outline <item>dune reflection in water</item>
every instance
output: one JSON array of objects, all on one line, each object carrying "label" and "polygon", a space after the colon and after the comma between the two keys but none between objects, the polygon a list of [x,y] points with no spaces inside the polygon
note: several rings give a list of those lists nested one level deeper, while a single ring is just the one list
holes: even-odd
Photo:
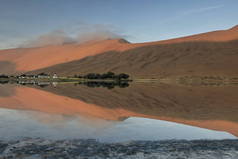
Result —
[{"label": "dune reflection in water", "polygon": [[[150,140],[181,139],[233,139],[237,137],[238,128],[236,118],[232,115],[236,113],[236,101],[234,97],[237,94],[231,94],[237,89],[215,89],[216,94],[214,94],[214,89],[200,88],[183,88],[172,86],[152,86],[134,85],[128,88],[110,90],[102,88],[91,88],[69,85],[62,85],[55,88],[50,87],[37,89],[28,87],[16,86],[13,91],[12,86],[7,85],[3,87],[1,86],[2,92],[8,92],[0,96],[0,112],[1,116],[0,127],[0,131],[1,139],[11,139],[25,137],[40,137],[54,139],[77,138],[95,138],[104,141]],[[231,95],[222,99],[217,97],[224,95],[225,92]],[[216,109],[213,111],[206,111],[212,107]],[[192,101],[196,103],[192,106],[188,107]],[[224,107],[224,103],[230,107]],[[230,117],[226,115],[230,113]]]}]

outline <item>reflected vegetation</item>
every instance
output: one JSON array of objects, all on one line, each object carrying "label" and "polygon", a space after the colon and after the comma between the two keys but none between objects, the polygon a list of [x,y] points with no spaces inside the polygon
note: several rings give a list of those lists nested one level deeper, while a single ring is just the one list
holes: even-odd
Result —
[{"label": "reflected vegetation", "polygon": [[104,87],[110,89],[112,89],[116,87],[124,88],[129,87],[129,83],[124,81],[107,82],[105,81],[86,81],[88,82],[83,82],[75,83],[75,85],[79,85],[82,84],[92,88]]},{"label": "reflected vegetation", "polygon": [[62,84],[74,84],[74,86],[81,85],[85,85],[92,88],[96,88],[100,87],[105,88],[112,89],[116,87],[123,88],[129,87],[129,82],[127,81],[90,81],[72,82],[59,82],[41,81],[19,81],[13,82],[6,80],[2,80],[1,82],[0,80],[0,84],[17,84],[25,86],[38,86],[43,88],[46,87],[50,86],[57,87],[57,85]]}]

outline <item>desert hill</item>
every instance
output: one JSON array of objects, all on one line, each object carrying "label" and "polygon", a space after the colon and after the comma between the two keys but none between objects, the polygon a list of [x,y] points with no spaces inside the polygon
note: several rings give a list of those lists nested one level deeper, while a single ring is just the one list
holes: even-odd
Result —
[{"label": "desert hill", "polygon": [[[94,55],[103,52],[113,50],[119,50],[117,51],[123,50],[127,48],[129,44],[117,39],[113,40],[106,40],[102,41],[92,42],[81,44],[70,44],[60,45],[48,46],[36,48],[24,48],[4,50],[0,51],[0,58],[1,72],[6,73],[12,73],[14,67],[14,73],[19,72],[24,72],[37,69],[46,67],[61,63],[68,62],[73,60],[80,59],[84,57]],[[8,68],[11,66],[11,69]]]},{"label": "desert hill", "polygon": [[[238,25],[227,30],[223,30],[215,31],[204,33],[193,35],[185,37],[172,39],[168,40],[161,41],[158,43],[162,44],[163,42],[163,44],[168,43],[166,44],[173,43],[185,42],[194,41],[205,41],[222,42],[236,40],[238,39]],[[156,45],[156,42],[155,43]]]},{"label": "desert hill", "polygon": [[34,71],[28,73],[39,73],[43,72],[51,74],[56,73],[63,76],[70,75],[92,73],[101,73],[109,71],[120,73],[122,72],[130,74],[133,78],[151,78],[170,77],[176,78],[182,76],[209,76],[232,77],[236,77],[238,74],[238,46],[238,39],[237,41],[223,42],[188,42],[172,44],[166,44],[145,46],[136,48],[121,52],[116,51],[112,51],[92,56],[66,63],[57,65]]},{"label": "desert hill", "polygon": [[[134,43],[136,44],[129,43],[122,39],[111,39],[100,41],[89,42],[82,44],[73,43],[69,44],[49,46],[42,47],[36,48],[23,48],[4,50],[0,50],[0,61],[1,73],[6,73],[8,74],[25,72],[42,69],[43,68],[54,67],[54,69],[50,69],[50,71],[62,73],[55,70],[55,65],[59,66],[59,64],[72,62],[78,61],[82,62],[79,60],[85,61],[88,57],[92,58],[99,57],[98,55],[102,55],[103,58],[108,61],[112,61],[112,59],[106,59],[109,58],[121,56],[118,60],[115,65],[107,65],[107,70],[112,69],[118,70],[121,69],[118,64],[123,64],[125,56],[122,52],[126,54],[126,58],[139,60],[137,65],[133,63],[124,65],[123,67],[128,67],[128,65],[133,65],[133,67],[143,69],[136,65],[150,66],[153,62],[149,61],[150,64],[146,64],[146,60],[154,59],[154,61],[158,60],[158,57],[154,57],[154,55],[159,56],[167,56],[172,58],[175,57],[180,56],[181,52],[184,52],[183,48],[188,52],[192,52],[202,45],[201,43],[208,43],[209,47],[215,43],[213,42],[226,42],[238,39],[238,26],[231,28],[232,29],[211,32],[185,37],[155,42],[141,43]],[[69,68],[66,68],[62,71],[74,73],[87,72],[85,68],[77,71],[65,70]],[[98,67],[97,63],[98,64],[102,62],[97,60],[93,63],[89,62],[88,67],[94,65]],[[113,54],[109,55],[110,54],[104,55],[108,52],[113,52]],[[166,63],[163,59],[158,63]],[[167,50],[163,49],[156,50],[159,48],[167,48]],[[142,53],[139,52],[143,52],[143,60],[141,59]],[[132,69],[129,73],[136,72]],[[233,51],[236,48],[228,48]],[[95,71],[100,71],[105,68],[99,68],[100,70]],[[215,51],[212,49],[207,51],[211,51]],[[118,53],[122,53],[118,55],[114,55]],[[142,65],[141,62],[145,62]],[[172,52],[168,54],[167,52]],[[178,49],[182,48],[182,50]]]}]

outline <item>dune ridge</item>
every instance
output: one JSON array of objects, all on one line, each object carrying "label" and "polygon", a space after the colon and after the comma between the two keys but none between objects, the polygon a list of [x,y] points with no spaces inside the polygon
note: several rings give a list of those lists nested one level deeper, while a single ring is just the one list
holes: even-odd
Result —
[{"label": "dune ridge", "polygon": [[194,35],[185,37],[166,40],[154,42],[140,43],[129,43],[122,39],[109,39],[107,40],[90,42],[82,44],[73,43],[69,44],[48,46],[36,48],[21,48],[4,50],[0,50],[0,62],[2,61],[10,63],[14,66],[14,70],[10,69],[6,69],[9,67],[6,65],[1,65],[1,73],[8,73],[6,74],[15,73],[20,73],[45,68],[59,64],[73,61],[82,59],[86,57],[100,54],[111,51],[122,52],[137,48],[153,46],[158,46],[162,44],[173,44],[187,42],[202,42],[200,41],[209,42],[225,42],[234,40],[238,39],[238,27],[236,26],[227,30],[223,30]]}]

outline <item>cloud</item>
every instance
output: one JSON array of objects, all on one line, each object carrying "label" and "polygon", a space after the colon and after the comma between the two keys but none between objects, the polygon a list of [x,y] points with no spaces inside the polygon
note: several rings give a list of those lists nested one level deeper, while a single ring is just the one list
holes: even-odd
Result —
[{"label": "cloud", "polygon": [[174,23],[174,22],[179,20],[189,15],[197,14],[201,13],[210,12],[208,11],[213,11],[213,10],[222,8],[226,5],[214,5],[216,6],[211,6],[199,8],[195,8],[183,11],[183,12],[178,13],[172,17],[165,19],[160,21],[161,24]]},{"label": "cloud", "polygon": [[91,25],[85,24],[81,24],[78,35],[77,34],[76,41],[80,43],[81,43],[89,41],[96,41],[110,39],[114,39],[123,38],[126,36],[121,35],[118,33],[117,32],[113,26],[104,25],[100,24]]},{"label": "cloud", "polygon": [[224,7],[224,5],[215,5],[217,6],[212,6],[200,8],[192,9],[193,10],[188,10],[182,13],[184,14],[181,15],[187,15],[197,13],[201,13],[213,10],[218,9]]},{"label": "cloud", "polygon": [[63,30],[56,30],[40,36],[34,39],[31,39],[23,43],[23,44],[19,46],[24,48],[33,47],[41,47],[49,45],[61,45],[71,43],[79,43],[77,44],[84,43],[90,41],[97,41],[111,39],[125,38],[127,36],[120,35],[116,30],[114,27],[108,25],[96,24],[91,25],[83,23],[82,23],[77,27],[73,31],[67,32]]},{"label": "cloud", "polygon": [[25,37],[13,37],[15,38],[5,36],[1,36],[0,39],[0,50],[3,49],[8,49],[20,47],[19,46],[23,43],[21,42],[27,40],[23,38]]},{"label": "cloud", "polygon": [[63,30],[55,30],[57,31],[53,31],[44,35],[42,35],[34,39],[27,41],[23,44],[22,43],[21,47],[40,47],[50,45],[62,45],[67,43],[71,43],[75,42],[75,40],[67,35]]}]

